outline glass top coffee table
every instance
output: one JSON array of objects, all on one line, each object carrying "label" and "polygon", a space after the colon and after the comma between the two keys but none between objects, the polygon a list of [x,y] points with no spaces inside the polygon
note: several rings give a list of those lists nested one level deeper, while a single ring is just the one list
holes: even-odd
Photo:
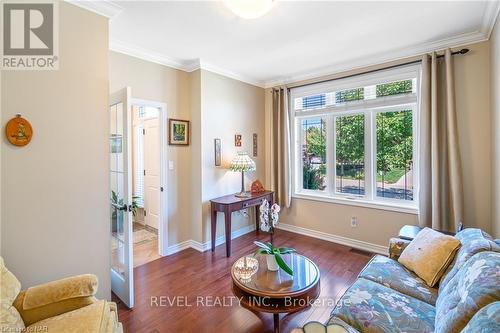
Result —
[{"label": "glass top coffee table", "polygon": [[291,276],[282,270],[274,271],[268,270],[265,255],[260,255],[256,256],[258,263],[258,268],[252,276],[248,278],[247,276],[242,277],[235,268],[237,261],[232,265],[231,274],[233,283],[232,288],[233,292],[241,301],[241,305],[252,311],[273,313],[274,317],[274,328],[275,332],[280,332],[279,317],[279,313],[291,313],[303,310],[311,305],[318,298],[320,291],[320,273],[318,268],[311,260],[304,256],[297,254],[282,255],[284,260],[292,269],[294,274]]}]

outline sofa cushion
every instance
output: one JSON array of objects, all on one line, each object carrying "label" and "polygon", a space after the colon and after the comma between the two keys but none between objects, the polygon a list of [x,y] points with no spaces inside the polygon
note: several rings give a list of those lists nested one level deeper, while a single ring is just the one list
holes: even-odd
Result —
[{"label": "sofa cushion", "polygon": [[21,285],[17,278],[6,268],[2,257],[0,257],[0,332],[21,332],[25,327],[24,323],[19,313],[13,304],[21,289]]},{"label": "sofa cushion", "polygon": [[451,236],[445,235],[429,228],[425,228],[419,232],[415,238],[404,250],[398,260],[402,264],[409,269],[417,274],[421,278],[432,288],[437,283],[453,259],[457,250],[460,246],[460,242],[455,238]]},{"label": "sofa cushion", "polygon": [[96,294],[98,287],[98,281],[96,276],[92,274],[84,274],[82,275],[74,276],[31,287],[26,292],[23,303],[23,310],[29,310],[49,304],[58,302],[74,298],[88,297],[93,296]]},{"label": "sofa cushion", "polygon": [[111,327],[115,333],[118,327],[115,312],[111,311],[108,301],[102,300],[88,306],[37,322],[29,326],[26,330],[34,332],[38,329],[43,328],[46,332],[89,333],[108,333],[110,329],[109,322],[111,319],[113,327]]},{"label": "sofa cushion", "polygon": [[1,304],[0,307],[0,332],[23,332],[25,325],[19,313],[16,308],[11,305]]},{"label": "sofa cushion", "polygon": [[409,296],[413,297],[430,304],[435,305],[437,297],[437,289],[429,287],[424,281],[396,261],[380,255],[375,255],[358,276],[361,278],[368,279],[381,284]]},{"label": "sofa cushion", "polygon": [[3,258],[0,256],[0,282],[1,280],[0,289],[0,302],[3,304],[12,305],[14,301],[18,295],[21,289],[21,284],[17,278],[8,270],[4,264]]},{"label": "sofa cushion", "polygon": [[373,281],[361,278],[359,279],[350,287],[339,301],[332,313],[332,317],[337,317],[349,325],[361,332],[390,332],[394,331],[394,327],[404,327],[407,333],[414,333],[434,332],[435,308],[431,305],[398,292]]},{"label": "sofa cushion", "polygon": [[461,231],[454,236],[461,242],[461,247],[455,256],[454,260],[447,269],[443,275],[440,282],[439,289],[441,292],[445,287],[457,273],[467,260],[477,253],[485,251],[491,251],[500,252],[500,246],[494,242],[490,235],[489,235],[480,229],[473,228],[469,228]]},{"label": "sofa cushion", "polygon": [[483,307],[495,301],[500,301],[500,260],[500,253],[494,252],[480,252],[469,259],[439,294],[436,304],[436,331],[442,333],[453,332],[457,332],[464,328],[471,318]]},{"label": "sofa cushion", "polygon": [[480,311],[479,310],[460,333],[489,333],[498,331],[500,327],[500,302],[495,302],[483,307]]}]

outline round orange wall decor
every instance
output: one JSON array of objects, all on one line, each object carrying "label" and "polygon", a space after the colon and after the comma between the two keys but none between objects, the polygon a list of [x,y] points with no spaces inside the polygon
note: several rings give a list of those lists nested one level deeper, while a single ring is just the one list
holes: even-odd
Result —
[{"label": "round orange wall decor", "polygon": [[20,116],[22,115],[18,115],[10,120],[6,125],[6,134],[8,141],[12,144],[16,146],[25,146],[31,141],[33,133],[32,127],[30,123],[25,119]]}]

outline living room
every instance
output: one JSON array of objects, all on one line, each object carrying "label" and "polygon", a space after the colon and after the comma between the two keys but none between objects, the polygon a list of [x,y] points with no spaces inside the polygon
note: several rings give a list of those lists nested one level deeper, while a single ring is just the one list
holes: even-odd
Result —
[{"label": "living room", "polygon": [[[3,1],[1,111],[5,135],[1,150],[1,189],[0,254],[2,258],[1,328],[7,331],[36,330],[55,332],[291,332],[341,332],[490,332],[498,330],[500,318],[499,255],[500,222],[500,93],[498,1],[424,2],[373,2],[250,0],[204,1],[103,1]],[[136,106],[152,105],[159,110],[155,166],[135,166],[136,143],[141,134],[134,126]],[[141,226],[156,235],[155,242],[139,240],[135,220],[146,220],[158,215],[155,227]],[[149,191],[136,183],[146,184],[152,174],[157,182]],[[479,269],[473,279],[468,269]]]}]

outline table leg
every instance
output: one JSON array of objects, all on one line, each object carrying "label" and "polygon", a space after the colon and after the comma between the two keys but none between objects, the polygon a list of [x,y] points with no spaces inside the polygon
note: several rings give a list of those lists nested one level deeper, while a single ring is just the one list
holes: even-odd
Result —
[{"label": "table leg", "polygon": [[259,233],[260,228],[259,223],[259,206],[255,206],[255,215],[256,231],[257,236]]},{"label": "table leg", "polygon": [[214,252],[215,250],[215,245],[216,231],[217,215],[217,211],[213,208],[215,207],[211,207],[211,251]]},{"label": "table leg", "polygon": [[231,256],[231,212],[229,209],[225,209],[224,213],[225,215],[225,228],[226,248],[226,256],[229,257]]},{"label": "table leg", "polygon": [[280,320],[279,313],[275,313],[273,314],[274,324],[274,332],[276,333],[280,333]]}]

